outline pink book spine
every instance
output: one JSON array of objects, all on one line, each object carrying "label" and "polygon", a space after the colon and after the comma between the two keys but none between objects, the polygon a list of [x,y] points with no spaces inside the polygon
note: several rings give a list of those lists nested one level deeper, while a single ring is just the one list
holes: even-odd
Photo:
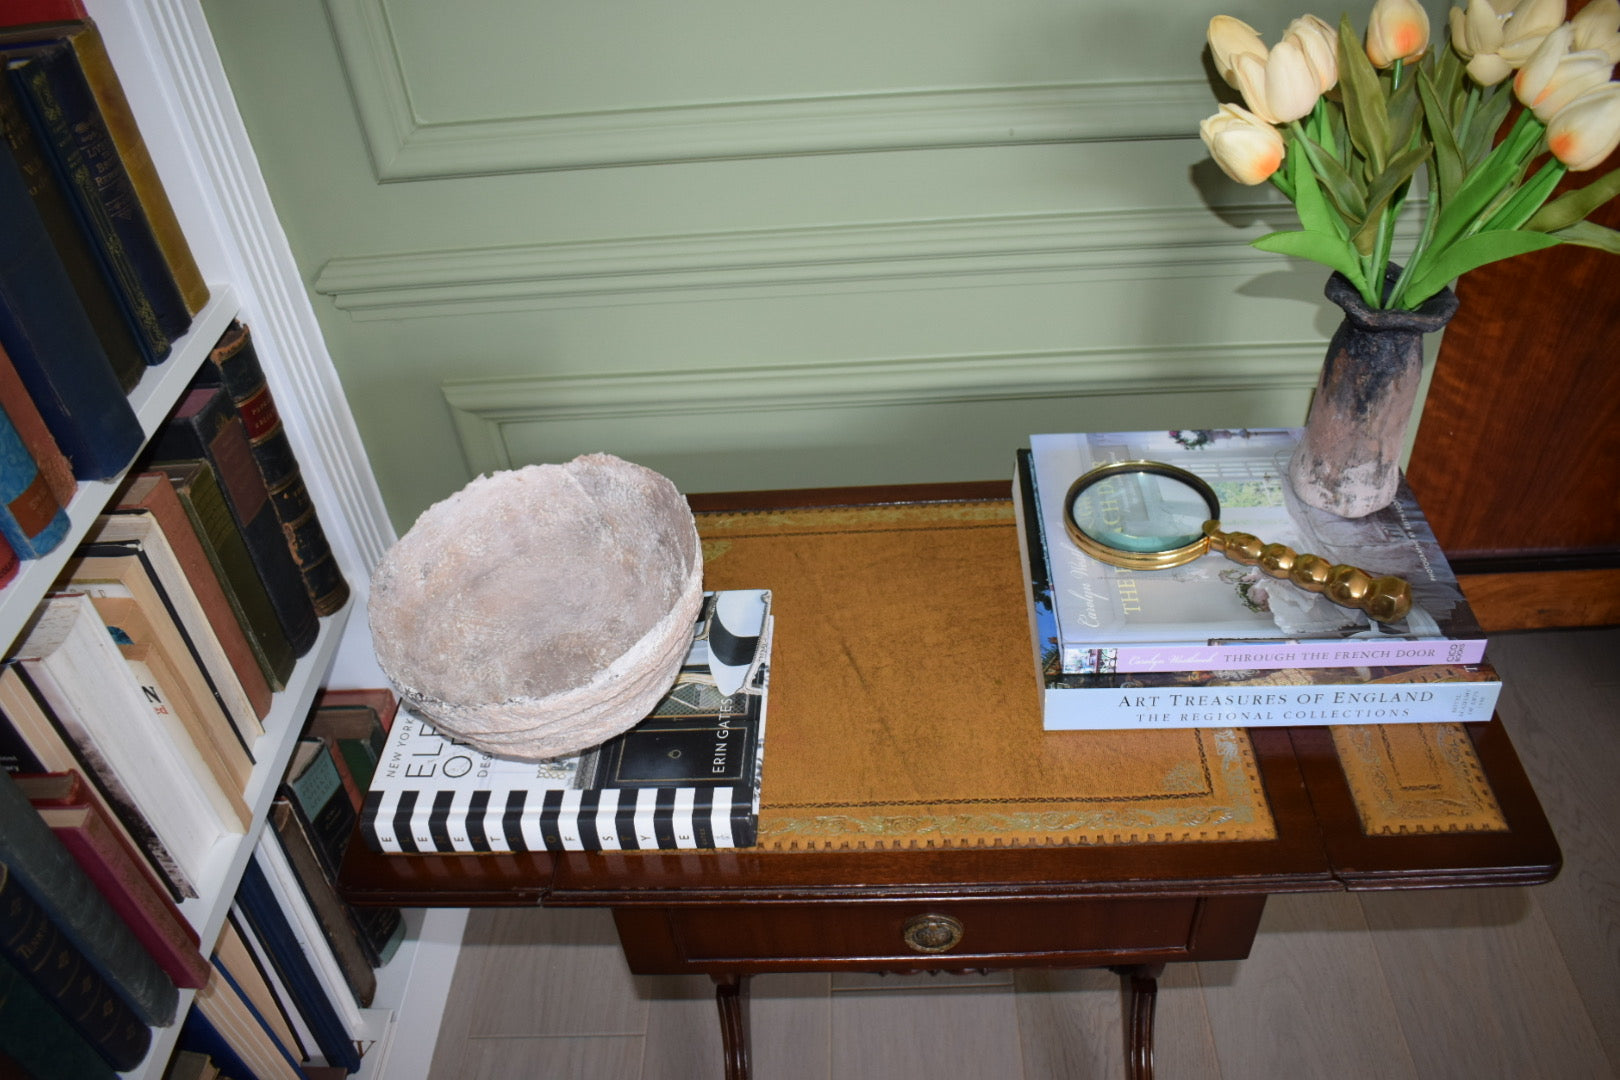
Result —
[{"label": "pink book spine", "polygon": [[1321,642],[1236,643],[1212,645],[1159,645],[1123,646],[1116,649],[1113,663],[1103,668],[1118,673],[1303,668],[1341,668],[1365,666],[1413,667],[1440,664],[1476,664],[1482,662],[1486,647],[1485,639],[1403,640],[1375,640],[1349,639]]},{"label": "pink book spine", "polygon": [[53,831],[157,963],[179,988],[200,988],[208,978],[209,963],[201,953],[199,936],[158,883],[150,877],[108,823],[92,809],[70,824],[50,820],[58,814],[42,806],[41,813],[52,825]]}]

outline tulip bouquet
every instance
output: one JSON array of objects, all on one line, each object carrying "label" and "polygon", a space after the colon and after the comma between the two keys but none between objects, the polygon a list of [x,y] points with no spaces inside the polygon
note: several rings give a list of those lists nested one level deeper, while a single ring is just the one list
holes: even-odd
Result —
[{"label": "tulip bouquet", "polygon": [[[1431,50],[1429,18],[1416,0],[1375,0],[1363,41],[1344,15],[1337,29],[1311,14],[1292,21],[1280,42],[1268,49],[1255,29],[1228,15],[1212,19],[1207,37],[1215,66],[1248,105],[1224,104],[1199,130],[1215,161],[1233,180],[1252,185],[1269,180],[1295,205],[1302,229],[1269,234],[1254,241],[1257,248],[1320,262],[1348,278],[1370,307],[1413,310],[1465,272],[1491,262],[1569,241],[1620,253],[1620,233],[1585,219],[1620,191],[1620,169],[1551,199],[1565,173],[1594,169],[1620,144],[1620,84],[1610,78],[1620,55],[1620,0],[1595,0],[1566,22],[1565,0],[1473,0],[1450,10],[1450,41]],[[1396,275],[1390,262],[1396,226],[1420,169],[1426,172],[1425,207],[1419,235]],[[1525,107],[1509,124],[1514,98]]]}]

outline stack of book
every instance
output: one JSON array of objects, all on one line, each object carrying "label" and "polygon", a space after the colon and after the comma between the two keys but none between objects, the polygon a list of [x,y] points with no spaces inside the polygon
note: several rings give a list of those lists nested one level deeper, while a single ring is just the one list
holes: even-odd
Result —
[{"label": "stack of book", "polygon": [[[1118,729],[1471,721],[1490,719],[1501,683],[1485,656],[1486,639],[1410,490],[1403,483],[1395,504],[1363,519],[1347,520],[1303,505],[1287,490],[1286,465],[1299,436],[1295,429],[1035,435],[1018,455],[1014,486],[1035,668],[1048,729]],[[1192,471],[1210,484],[1220,499],[1222,526],[1379,573],[1405,577],[1413,588],[1413,612],[1385,625],[1287,582],[1213,553],[1174,569],[1135,571],[1107,565],[1081,552],[1062,526],[1065,496],[1074,480],[1100,463],[1153,460]]]},{"label": "stack of book", "polygon": [[[641,723],[598,747],[570,757],[534,763],[497,758],[446,735],[407,708],[401,709],[370,785],[361,820],[362,835],[372,850],[397,853],[559,850],[632,850],[751,847],[756,841],[763,759],[772,622],[767,591],[707,594],[691,648],[670,691]],[[726,605],[753,614],[721,623],[716,611],[720,595],[748,601]]]}]

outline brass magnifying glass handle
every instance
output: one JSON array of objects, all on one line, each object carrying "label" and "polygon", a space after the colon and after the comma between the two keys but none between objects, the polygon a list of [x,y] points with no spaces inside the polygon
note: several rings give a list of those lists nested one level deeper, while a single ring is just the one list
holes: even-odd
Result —
[{"label": "brass magnifying glass handle", "polygon": [[1397,621],[1407,615],[1413,605],[1410,584],[1396,576],[1376,577],[1354,566],[1332,563],[1319,555],[1298,553],[1282,543],[1266,543],[1249,533],[1223,531],[1218,521],[1211,520],[1204,523],[1203,531],[1210,543],[1210,550],[1222,553],[1237,563],[1257,566],[1269,576],[1290,581],[1304,589],[1321,594],[1334,603],[1365,612],[1369,618],[1379,622]]}]

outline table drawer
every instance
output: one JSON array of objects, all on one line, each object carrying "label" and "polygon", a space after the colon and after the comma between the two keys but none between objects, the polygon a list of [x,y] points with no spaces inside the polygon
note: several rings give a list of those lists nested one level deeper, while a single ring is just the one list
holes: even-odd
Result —
[{"label": "table drawer", "polygon": [[[883,962],[913,966],[987,966],[997,963],[1083,964],[1108,961],[1115,953],[1183,953],[1192,947],[1204,902],[1194,898],[1085,899],[1053,901],[893,902],[794,904],[666,908],[659,912],[618,911],[622,942],[635,970],[660,970],[657,953],[683,967],[761,964],[768,966],[846,962]],[[648,949],[637,949],[637,938],[647,939]]]}]

